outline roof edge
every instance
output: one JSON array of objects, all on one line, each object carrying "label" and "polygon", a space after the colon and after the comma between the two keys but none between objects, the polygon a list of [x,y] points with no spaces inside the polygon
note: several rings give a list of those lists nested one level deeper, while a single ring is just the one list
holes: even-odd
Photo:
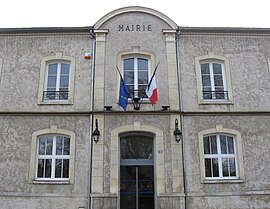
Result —
[{"label": "roof edge", "polygon": [[257,28],[233,27],[179,27],[180,32],[184,32],[204,33],[253,33],[270,34],[270,28]]},{"label": "roof edge", "polygon": [[91,26],[86,26],[84,27],[41,27],[23,28],[0,28],[0,34],[15,34],[26,33],[24,34],[33,33],[86,33],[91,31],[93,27]]},{"label": "roof edge", "polygon": [[[94,29],[94,26],[86,26],[82,27],[42,27],[20,28],[0,28],[0,34],[20,34],[41,33],[88,33]],[[265,34],[270,34],[270,28],[261,28],[229,27],[187,27],[177,26],[181,33],[244,33]]]}]

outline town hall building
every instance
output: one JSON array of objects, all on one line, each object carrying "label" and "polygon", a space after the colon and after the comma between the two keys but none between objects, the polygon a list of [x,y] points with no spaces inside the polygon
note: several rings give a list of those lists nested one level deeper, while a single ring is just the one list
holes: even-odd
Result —
[{"label": "town hall building", "polygon": [[100,18],[94,26],[84,27],[30,28],[0,28],[0,209],[204,209],[211,208],[225,209],[270,208],[270,29],[256,28],[219,28],[181,27],[163,13],[149,8],[133,6],[117,9]]}]

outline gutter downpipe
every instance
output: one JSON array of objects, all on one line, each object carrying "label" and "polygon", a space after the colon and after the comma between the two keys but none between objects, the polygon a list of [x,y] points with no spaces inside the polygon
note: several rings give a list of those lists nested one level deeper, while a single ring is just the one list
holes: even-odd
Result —
[{"label": "gutter downpipe", "polygon": [[90,30],[90,34],[92,41],[92,54],[91,79],[90,99],[90,104],[89,125],[90,147],[90,153],[89,158],[90,166],[89,164],[90,169],[89,174],[89,188],[88,205],[88,209],[92,209],[93,205],[92,196],[91,198],[92,192],[92,166],[93,148],[93,142],[92,138],[93,128],[93,119],[94,101],[94,90],[95,72],[95,53],[96,43],[95,34],[93,29]]},{"label": "gutter downpipe", "polygon": [[179,42],[180,36],[180,32],[179,26],[176,32],[176,55],[177,65],[178,83],[179,102],[180,119],[181,123],[182,139],[181,147],[182,151],[182,155],[183,171],[183,181],[185,200],[185,209],[188,209],[188,205],[187,198],[188,200],[186,185],[186,174],[185,170],[184,145],[184,120],[182,112],[183,110],[182,90],[182,86],[180,70],[180,48],[179,50],[180,44],[180,40]]}]

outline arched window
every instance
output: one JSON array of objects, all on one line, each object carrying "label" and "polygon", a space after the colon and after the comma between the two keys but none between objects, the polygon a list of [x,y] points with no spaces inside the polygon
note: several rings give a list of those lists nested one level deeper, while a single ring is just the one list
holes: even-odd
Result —
[{"label": "arched window", "polygon": [[243,160],[242,151],[241,134],[237,131],[229,129],[223,128],[220,124],[215,128],[206,130],[199,132],[200,150],[201,174],[201,178],[202,182],[213,182],[228,181],[239,180],[243,181]]},{"label": "arched window", "polygon": [[207,135],[203,137],[204,158],[205,178],[208,179],[237,179],[238,177],[237,156],[235,142],[235,137],[230,135],[222,134],[215,134],[213,135]]},{"label": "arched window", "polygon": [[60,129],[53,125],[49,128],[36,131],[32,134],[31,153],[29,179],[31,182],[40,183],[46,182],[47,183],[67,183],[74,184],[75,149],[75,133],[71,131]]},{"label": "arched window", "polygon": [[224,70],[224,64],[222,61],[216,60],[205,60],[200,62],[201,81],[202,85],[202,99],[205,100],[211,99],[218,100],[228,100],[228,94],[225,75]]},{"label": "arched window", "polygon": [[123,60],[123,78],[131,96],[136,97],[143,97],[144,94],[145,96],[145,91],[147,87],[149,81],[150,75],[150,69],[151,69],[150,65],[150,61],[147,57],[139,56],[130,56],[128,57],[124,57]]},{"label": "arched window", "polygon": [[38,104],[73,104],[74,89],[75,73],[75,59],[72,57],[62,55],[57,53],[55,56],[51,56],[43,58],[41,64],[40,79],[38,99]]},{"label": "arched window", "polygon": [[60,60],[58,61],[52,61],[47,63],[46,65],[45,86],[44,84],[43,100],[68,100],[69,98],[70,82],[70,62],[64,61],[65,60]]},{"label": "arched window", "polygon": [[197,79],[198,99],[199,103],[207,104],[208,103],[212,104],[213,103],[232,103],[233,100],[232,95],[231,80],[230,75],[229,62],[227,58],[221,56],[211,55],[206,55],[204,56],[196,57],[195,60]]},{"label": "arched window", "polygon": [[70,151],[70,137],[62,135],[44,135],[39,137],[38,136],[37,151],[37,155],[36,164],[37,162],[36,171],[36,179],[52,179],[65,180],[69,179],[69,173]]}]

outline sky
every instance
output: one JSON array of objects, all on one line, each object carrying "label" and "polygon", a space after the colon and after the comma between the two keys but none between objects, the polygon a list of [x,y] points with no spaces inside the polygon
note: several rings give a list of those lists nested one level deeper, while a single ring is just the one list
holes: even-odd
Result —
[{"label": "sky", "polygon": [[154,9],[164,14],[174,21],[178,26],[189,27],[241,27],[264,28],[270,28],[270,0],[94,0],[19,0],[1,0],[0,24],[0,28],[18,28],[41,27],[71,27],[92,26],[101,18],[108,13],[116,9],[129,6],[141,6]]}]

